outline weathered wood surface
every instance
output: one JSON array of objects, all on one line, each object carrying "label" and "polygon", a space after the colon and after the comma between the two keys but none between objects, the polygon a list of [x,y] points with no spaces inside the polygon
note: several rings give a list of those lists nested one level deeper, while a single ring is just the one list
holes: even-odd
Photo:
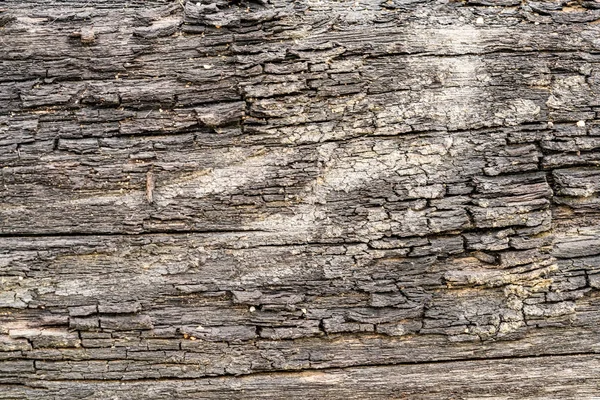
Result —
[{"label": "weathered wood surface", "polygon": [[531,399],[600,398],[600,2],[491,0],[459,2],[406,0],[308,1],[25,1],[5,0],[0,7],[0,399],[45,398],[128,399],[167,398],[308,398]]}]

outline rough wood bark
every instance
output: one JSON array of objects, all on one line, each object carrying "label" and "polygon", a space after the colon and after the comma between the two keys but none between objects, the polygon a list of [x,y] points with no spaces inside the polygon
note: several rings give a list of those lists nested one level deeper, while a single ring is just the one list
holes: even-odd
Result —
[{"label": "rough wood bark", "polygon": [[0,9],[0,399],[45,398],[128,399],[167,398],[498,398],[507,399],[592,398],[600,396],[600,35],[600,2],[472,0],[457,2],[415,0],[98,1],[3,1]]}]

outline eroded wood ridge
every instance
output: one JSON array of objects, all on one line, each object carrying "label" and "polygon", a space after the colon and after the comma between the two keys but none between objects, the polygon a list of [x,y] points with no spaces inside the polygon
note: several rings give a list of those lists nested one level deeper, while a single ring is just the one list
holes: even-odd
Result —
[{"label": "eroded wood ridge", "polygon": [[0,10],[0,398],[280,398],[285,392],[291,396],[345,398],[591,398],[598,394],[600,335],[600,6],[597,2],[445,1],[145,1],[44,2],[8,0]]}]

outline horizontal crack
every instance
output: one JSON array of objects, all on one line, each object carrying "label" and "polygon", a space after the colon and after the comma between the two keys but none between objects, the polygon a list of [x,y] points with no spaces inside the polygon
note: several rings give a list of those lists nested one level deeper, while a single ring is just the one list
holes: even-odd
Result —
[{"label": "horizontal crack", "polygon": [[136,232],[119,231],[117,232],[64,232],[42,233],[0,233],[0,238],[42,238],[46,237],[50,238],[55,237],[61,238],[62,237],[110,237],[131,236],[174,235],[199,234],[228,234],[263,233],[268,233],[272,231],[249,229],[246,230],[242,229],[237,230],[225,229],[212,229],[208,230],[152,230]]},{"label": "horizontal crack", "polygon": [[[104,383],[137,383],[167,381],[201,381],[205,380],[209,381],[218,378],[226,378],[263,376],[268,375],[291,376],[309,372],[341,371],[355,369],[406,367],[420,365],[451,364],[472,362],[477,363],[497,361],[505,361],[535,359],[554,358],[569,358],[591,356],[597,356],[598,352],[568,352],[570,353],[546,354],[522,355],[505,356],[485,357],[478,358],[474,357],[468,358],[394,363],[382,363],[328,367],[318,368],[320,367],[305,368],[292,371],[276,370],[268,370],[237,374],[227,373],[220,375],[216,375],[201,377],[164,377],[160,378],[118,379],[50,379],[50,377],[45,377],[44,382],[73,382]],[[20,383],[20,385],[28,386],[37,380],[29,378],[27,382]]]}]

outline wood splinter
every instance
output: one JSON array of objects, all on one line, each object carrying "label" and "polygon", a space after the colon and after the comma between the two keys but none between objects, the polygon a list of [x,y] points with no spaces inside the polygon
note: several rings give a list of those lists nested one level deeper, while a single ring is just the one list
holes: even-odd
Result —
[{"label": "wood splinter", "polygon": [[146,177],[146,196],[149,203],[152,204],[153,202],[153,191],[155,187],[155,180],[154,175],[152,171],[148,171]]},{"label": "wood splinter", "polygon": [[83,27],[77,33],[77,31],[72,33],[70,37],[76,38],[80,38],[81,43],[84,44],[93,44],[96,38],[92,27]]}]

